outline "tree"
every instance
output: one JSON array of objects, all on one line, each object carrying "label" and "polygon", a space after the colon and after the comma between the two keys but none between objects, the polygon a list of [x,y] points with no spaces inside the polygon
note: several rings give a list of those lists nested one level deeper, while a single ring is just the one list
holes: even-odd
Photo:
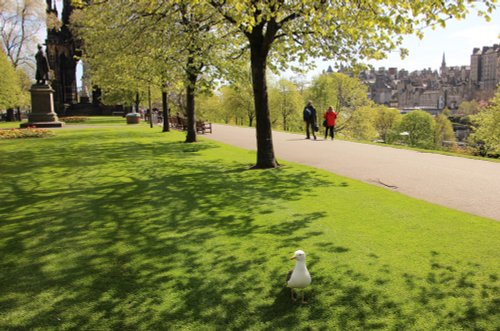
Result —
[{"label": "tree", "polygon": [[[138,90],[141,81],[147,83],[140,85],[164,87],[178,77],[171,74],[181,72],[185,89],[187,124],[186,142],[196,142],[195,94],[212,85],[214,79],[218,78],[216,66],[231,48],[231,34],[227,34],[224,27],[216,27],[221,20],[206,4],[195,1],[169,1],[155,2],[147,1],[125,2],[118,0],[110,0],[105,2],[92,3],[83,7],[84,16],[78,21],[85,44],[86,55],[95,71],[107,69],[96,69],[106,63],[123,69],[121,73],[131,80],[127,86],[130,91],[135,82]],[[106,73],[104,71],[101,78],[104,82]]]},{"label": "tree", "polygon": [[220,97],[218,93],[212,93],[208,94],[198,95],[196,98],[196,113],[198,117],[204,120],[215,122],[221,120],[220,115],[222,106]]},{"label": "tree", "polygon": [[390,143],[396,139],[399,133],[398,130],[401,122],[402,116],[398,109],[390,108],[383,106],[377,106],[377,112],[375,117],[375,121],[374,125],[378,133],[380,138],[386,143]]},{"label": "tree", "polygon": [[83,51],[83,59],[88,73],[91,78],[91,84],[99,86],[103,92],[102,101],[109,104],[132,104],[146,96],[150,85],[159,86],[161,82],[152,58],[146,52],[151,50],[148,37],[144,41],[140,40],[141,31],[138,25],[143,23],[139,18],[130,21],[126,28],[122,28],[129,17],[131,8],[127,6],[122,7],[120,11],[110,11],[116,3],[111,1],[96,5],[86,6],[73,12],[71,19],[71,27],[76,36],[84,40]]},{"label": "tree", "polygon": [[0,110],[17,107],[20,103],[21,89],[21,83],[20,78],[17,73],[15,69],[8,59],[4,51],[0,49],[0,72],[2,73],[0,76]]},{"label": "tree", "polygon": [[377,137],[377,132],[375,128],[375,120],[377,113],[376,109],[371,106],[363,106],[355,110],[351,117],[349,124],[343,132],[345,136],[361,140],[366,140],[370,141]]},{"label": "tree", "polygon": [[[228,121],[232,118],[234,118],[236,124],[243,125],[243,121],[247,118],[248,113],[248,109],[251,109],[252,105],[252,101],[251,96],[239,90],[235,85],[231,85],[221,89],[222,97],[222,106],[224,110],[224,116]],[[251,125],[252,123],[253,117],[248,117],[249,121],[248,124]]]},{"label": "tree", "polygon": [[408,142],[410,146],[425,148],[430,148],[433,146],[434,138],[434,120],[432,116],[428,113],[424,111],[420,110],[415,110],[403,116],[400,127],[400,130],[408,134]]},{"label": "tree", "polygon": [[274,88],[275,93],[272,94],[271,103],[273,105],[274,111],[270,111],[279,115],[283,130],[288,131],[293,127],[292,119],[298,115],[303,107],[303,99],[294,83],[285,79],[280,79]]},{"label": "tree", "polygon": [[0,26],[2,46],[7,56],[15,68],[22,66],[26,69],[30,68],[33,69],[35,49],[36,44],[38,40],[37,34],[43,25],[45,18],[45,2],[37,0],[0,0]]},{"label": "tree", "polygon": [[221,106],[219,111],[217,113],[218,119],[222,120],[225,124],[229,124],[234,116],[234,107],[231,105],[232,101],[230,101],[234,92],[234,89],[233,89],[228,86],[224,86],[219,90],[220,94],[219,98]]},{"label": "tree", "polygon": [[452,123],[445,114],[440,114],[435,117],[435,134],[434,139],[435,145],[439,148],[443,146],[445,141],[453,145],[457,144],[456,143],[456,137],[454,133]]},{"label": "tree", "polygon": [[[284,68],[292,61],[307,62],[307,56],[330,58],[335,58],[338,63],[354,63],[369,58],[382,59],[389,52],[397,48],[402,42],[402,35],[414,33],[422,37],[422,27],[437,24],[445,25],[446,20],[451,17],[462,18],[469,12],[464,0],[455,1],[409,0],[394,1],[386,0],[336,2],[320,0],[311,1],[295,0],[288,1],[232,0],[207,0],[226,20],[228,24],[235,28],[245,36],[250,53],[256,114],[257,148],[257,162],[254,168],[271,168],[277,166],[273,146],[267,89],[266,74],[268,65]],[[495,0],[485,0],[486,11],[490,12],[495,9]],[[404,49],[401,54],[407,54]]]},{"label": "tree", "polygon": [[490,105],[476,115],[470,116],[473,124],[473,132],[469,138],[470,142],[477,146],[480,155],[485,156],[491,155],[500,156],[500,88],[497,88],[495,95],[490,101]]},{"label": "tree", "polygon": [[230,103],[234,110],[235,115],[241,117],[246,117],[248,120],[248,126],[253,126],[253,122],[255,118],[255,114],[253,100],[253,96],[250,72],[248,70],[246,65],[245,68],[242,68],[242,73],[230,86],[230,87],[234,93],[233,93],[228,96],[230,100],[224,100]]},{"label": "tree", "polygon": [[310,86],[307,90],[306,94],[308,98],[312,101],[314,101],[315,107],[322,111],[329,105],[336,106],[336,102],[334,98],[336,94],[335,84],[333,80],[333,76],[324,74],[313,78]]},{"label": "tree", "polygon": [[481,110],[481,106],[479,102],[476,100],[472,100],[470,101],[463,101],[459,106],[457,111],[459,115],[466,116],[476,114]]},{"label": "tree", "polygon": [[308,92],[309,99],[313,100],[320,115],[325,111],[328,106],[333,106],[338,116],[335,131],[340,132],[345,129],[349,129],[351,120],[356,111],[362,107],[370,105],[370,102],[367,96],[367,87],[355,78],[351,78],[344,74],[338,73],[323,74],[314,79]]}]

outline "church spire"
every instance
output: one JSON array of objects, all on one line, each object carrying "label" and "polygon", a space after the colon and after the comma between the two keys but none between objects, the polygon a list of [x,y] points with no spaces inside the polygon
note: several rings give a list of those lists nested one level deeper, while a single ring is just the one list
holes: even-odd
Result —
[{"label": "church spire", "polygon": [[447,72],[446,62],[445,58],[445,54],[443,51],[443,56],[441,65],[440,72],[442,76],[446,74]]}]

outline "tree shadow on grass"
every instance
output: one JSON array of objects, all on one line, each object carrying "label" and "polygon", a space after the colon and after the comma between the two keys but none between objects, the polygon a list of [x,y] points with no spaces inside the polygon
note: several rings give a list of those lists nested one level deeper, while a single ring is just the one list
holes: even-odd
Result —
[{"label": "tree shadow on grass", "polygon": [[[277,282],[272,296],[274,300],[272,304],[261,307],[260,313],[266,325],[265,330],[284,329],[299,325],[305,329],[372,330],[403,329],[453,329],[484,330],[494,328],[499,312],[499,287],[497,274],[490,274],[487,280],[482,279],[480,274],[481,266],[476,263],[465,263],[458,261],[452,266],[442,262],[438,254],[430,256],[427,275],[423,277],[405,273],[396,277],[386,277],[392,273],[384,263],[379,268],[379,272],[369,274],[365,272],[354,270],[349,263],[336,265],[334,271],[324,269],[324,263],[310,263],[310,269],[313,279],[311,286],[305,291],[308,304],[304,305],[291,301],[289,290]],[[333,254],[342,254],[350,250],[333,244],[328,247]],[[403,280],[403,288],[395,287],[394,280]],[[390,293],[391,290],[398,291],[396,295]],[[375,268],[381,262],[373,262]]]},{"label": "tree shadow on grass", "polygon": [[489,274],[485,280],[485,275],[481,275],[481,267],[480,263],[470,262],[465,263],[457,261],[453,264],[443,262],[439,252],[431,251],[430,266],[426,277],[418,277],[404,272],[403,277],[405,283],[419,304],[422,313],[436,315],[440,317],[436,322],[435,329],[446,329],[452,326],[459,326],[464,329],[489,329],[493,325],[497,324],[500,311],[500,286],[497,274]]},{"label": "tree shadow on grass", "polygon": [[[248,167],[243,163],[227,164],[215,161],[201,164],[195,155],[218,146],[209,142],[189,145],[181,143],[164,143],[144,144],[128,141],[97,145],[79,144],[67,155],[67,144],[44,151],[35,150],[17,155],[14,162],[2,167],[6,180],[1,192],[8,192],[7,202],[0,210],[4,219],[0,225],[0,250],[3,256],[0,275],[0,309],[6,318],[0,321],[0,326],[7,328],[88,329],[164,329],[175,325],[244,327],[253,317],[245,313],[254,310],[252,296],[262,301],[271,290],[262,280],[273,268],[267,259],[269,247],[278,248],[280,241],[299,240],[300,232],[324,214],[312,212],[295,213],[284,231],[275,223],[265,223],[257,218],[273,213],[280,201],[300,200],[304,196],[310,196],[321,180],[313,175],[295,170],[264,171],[240,171]],[[34,178],[18,180],[17,169],[25,169]],[[265,236],[279,237],[279,241],[262,247],[257,244],[266,241]],[[104,162],[117,164],[111,169],[101,168]],[[160,160],[145,162],[153,155],[159,156]],[[53,177],[52,170],[61,176]]]},{"label": "tree shadow on grass", "polygon": [[[389,273],[391,269],[376,255],[369,256],[371,265],[378,268],[378,273],[366,274],[347,263],[336,267],[333,273],[319,257],[309,260],[314,283],[305,292],[310,304],[303,306],[292,302],[284,280],[289,250],[305,242],[331,256],[351,253],[351,249],[326,240],[323,232],[311,227],[327,216],[322,212],[307,210],[280,217],[275,215],[284,201],[297,201],[314,196],[315,188],[325,183],[319,176],[288,167],[270,171],[243,171],[249,167],[244,160],[229,164],[215,160],[200,165],[197,155],[218,148],[214,143],[187,144],[174,142],[150,142],[118,141],[94,146],[90,143],[76,145],[73,153],[68,145],[57,146],[56,142],[46,151],[34,149],[9,158],[7,163],[2,163],[2,197],[0,232],[0,313],[0,327],[4,329],[192,329],[283,329],[296,327],[342,329],[410,329],[420,319],[437,319],[438,323],[429,325],[438,329],[466,328],[487,329],[498,315],[498,280],[495,274],[482,281],[476,265],[448,265],[436,252],[430,256],[427,276],[402,274],[405,296],[399,297],[386,293],[394,285]],[[28,176],[18,176],[19,169],[26,169]],[[348,186],[336,185],[337,190]]]}]

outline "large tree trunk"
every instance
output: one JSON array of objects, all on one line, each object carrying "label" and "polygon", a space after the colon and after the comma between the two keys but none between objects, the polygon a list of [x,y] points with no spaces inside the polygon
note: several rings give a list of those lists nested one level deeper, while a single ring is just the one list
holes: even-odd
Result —
[{"label": "large tree trunk", "polygon": [[250,40],[251,56],[252,82],[253,86],[255,110],[256,116],[257,154],[257,162],[254,168],[264,169],[267,168],[274,168],[278,166],[275,158],[272,140],[272,129],[270,119],[268,100],[266,76],[266,72],[267,50],[264,49],[264,40]]},{"label": "large tree trunk", "polygon": [[162,96],[163,124],[163,128],[162,132],[169,132],[169,111],[167,97],[167,93],[166,91],[162,91]]},{"label": "large tree trunk", "polygon": [[11,122],[15,121],[15,113],[13,108],[8,108],[7,111],[6,116],[6,120],[7,122]]},{"label": "large tree trunk", "polygon": [[136,112],[140,113],[139,106],[140,108],[140,100],[139,91],[136,91],[135,106],[135,108]]},{"label": "large tree trunk", "polygon": [[185,142],[189,143],[196,142],[196,130],[195,107],[195,87],[197,80],[197,70],[195,70],[193,63],[194,61],[192,57],[189,57],[188,60],[187,72],[188,84],[186,90],[186,95],[187,129],[187,134]]}]

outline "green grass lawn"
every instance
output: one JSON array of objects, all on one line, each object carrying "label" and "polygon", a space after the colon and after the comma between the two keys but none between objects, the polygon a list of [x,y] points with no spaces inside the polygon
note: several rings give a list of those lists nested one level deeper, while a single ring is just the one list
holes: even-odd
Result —
[{"label": "green grass lawn", "polygon": [[[85,122],[81,123],[67,123],[67,125],[118,125],[122,125],[126,123],[126,118],[122,116],[82,116],[87,119],[86,120]],[[59,119],[64,122],[64,116]]]},{"label": "green grass lawn", "polygon": [[[66,125],[101,125],[105,126],[116,125],[122,125],[126,123],[126,118],[119,116],[84,116],[87,120],[82,123],[66,123]],[[13,128],[19,128],[21,123],[27,122],[27,120],[23,120],[22,122],[0,122],[0,129]],[[148,123],[141,121],[141,125],[147,125]],[[64,122],[64,117],[60,117],[60,121]]]},{"label": "green grass lawn", "polygon": [[[255,153],[204,140],[194,144],[183,144],[185,134],[178,132],[162,133],[160,128],[124,125],[113,128],[55,130],[55,136],[43,139],[0,140],[0,330],[291,330],[464,330],[498,330],[500,323],[499,257],[500,223],[443,208],[380,188],[307,167],[285,162],[280,169],[260,171],[247,169],[255,163]],[[290,256],[299,248],[305,250],[313,282],[306,292],[307,305],[291,302],[289,290],[284,287],[286,274],[293,266]]]},{"label": "green grass lawn", "polygon": [[14,128],[18,128],[20,127],[20,123],[23,123],[21,122],[6,122],[0,121],[0,129],[7,129]]}]

